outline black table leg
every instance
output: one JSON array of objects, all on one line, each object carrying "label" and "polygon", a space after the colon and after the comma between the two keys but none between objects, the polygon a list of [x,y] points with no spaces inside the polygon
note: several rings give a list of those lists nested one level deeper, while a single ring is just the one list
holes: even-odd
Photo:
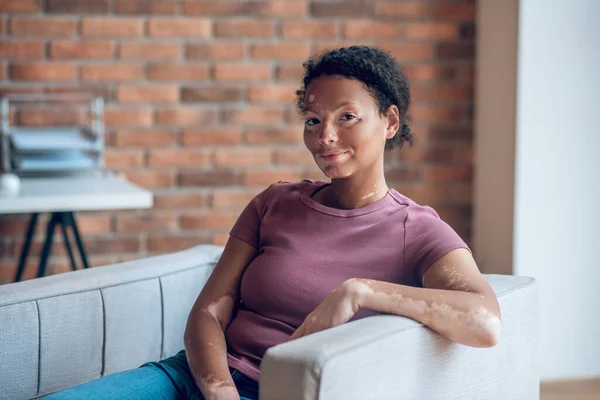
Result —
[{"label": "black table leg", "polygon": [[64,214],[66,214],[70,220],[70,224],[73,230],[76,242],[77,243],[84,268],[89,268],[89,265],[85,248],[78,229],[76,222],[75,217],[73,212],[68,212]]},{"label": "black table leg", "polygon": [[35,231],[36,226],[39,214],[37,213],[33,213],[30,218],[23,246],[21,250],[15,281],[16,282],[20,281],[25,268],[33,235]]},{"label": "black table leg", "polygon": [[42,252],[38,270],[38,278],[43,277],[45,274],[46,267],[52,244],[53,240],[54,233],[56,225],[59,219],[59,213],[53,213],[49,222],[47,226],[46,236]]},{"label": "black table leg", "polygon": [[67,226],[70,226],[69,217],[66,212],[58,213],[63,236],[64,243],[70,260],[73,271],[75,271],[77,268],[73,254],[68,233],[67,230]]},{"label": "black table leg", "polygon": [[[46,235],[39,264],[37,277],[39,278],[45,275],[47,263],[50,255],[53,241],[54,233],[57,224],[60,224],[62,231],[66,248],[71,264],[73,270],[77,269],[75,259],[69,238],[67,227],[71,227],[82,261],[84,268],[89,268],[89,264],[86,251],[76,223],[74,212],[53,212],[47,226]],[[33,213],[30,219],[24,243],[21,252],[15,280],[16,283],[21,280],[28,256],[39,213]]]}]

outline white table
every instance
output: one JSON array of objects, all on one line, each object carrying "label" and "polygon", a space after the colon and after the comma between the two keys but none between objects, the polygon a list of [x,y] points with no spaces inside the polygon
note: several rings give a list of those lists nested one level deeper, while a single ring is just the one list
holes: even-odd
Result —
[{"label": "white table", "polygon": [[0,196],[0,214],[32,213],[20,257],[15,280],[20,281],[23,272],[39,214],[45,212],[52,214],[47,226],[46,235],[38,269],[38,278],[44,275],[47,262],[52,244],[54,231],[57,224],[61,225],[66,249],[71,261],[72,268],[76,269],[75,263],[66,227],[71,227],[81,256],[84,269],[89,267],[85,250],[77,225],[74,213],[80,211],[91,211],[121,209],[136,209],[151,208],[153,201],[152,192],[148,191],[110,173],[103,173],[94,175],[39,178],[21,178],[20,194],[12,196]]}]

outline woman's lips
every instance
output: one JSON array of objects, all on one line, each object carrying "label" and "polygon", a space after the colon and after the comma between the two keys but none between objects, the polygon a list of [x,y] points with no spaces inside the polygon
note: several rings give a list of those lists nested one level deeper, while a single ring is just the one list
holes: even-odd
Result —
[{"label": "woman's lips", "polygon": [[326,162],[336,162],[341,160],[346,157],[347,153],[348,152],[338,152],[340,153],[335,153],[331,154],[331,153],[320,154],[320,158]]}]

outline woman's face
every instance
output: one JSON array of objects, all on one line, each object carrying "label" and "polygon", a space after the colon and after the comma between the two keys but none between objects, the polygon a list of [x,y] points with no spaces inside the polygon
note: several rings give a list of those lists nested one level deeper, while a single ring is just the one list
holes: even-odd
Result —
[{"label": "woman's face", "polygon": [[368,173],[383,165],[383,155],[386,139],[393,137],[398,128],[397,110],[395,106],[389,107],[396,116],[382,116],[373,97],[359,80],[340,77],[323,76],[313,80],[306,89],[304,100],[304,143],[325,175],[332,179],[351,177],[358,172]]}]

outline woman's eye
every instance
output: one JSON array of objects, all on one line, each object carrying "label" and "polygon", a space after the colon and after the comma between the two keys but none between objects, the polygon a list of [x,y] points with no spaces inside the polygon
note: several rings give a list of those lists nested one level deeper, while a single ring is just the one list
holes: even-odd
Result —
[{"label": "woman's eye", "polygon": [[352,120],[356,118],[354,115],[350,114],[343,114],[341,118],[343,119],[341,120],[348,121]]},{"label": "woman's eye", "polygon": [[309,119],[305,121],[305,125],[309,126],[313,126],[319,122],[316,118],[313,118]]}]

